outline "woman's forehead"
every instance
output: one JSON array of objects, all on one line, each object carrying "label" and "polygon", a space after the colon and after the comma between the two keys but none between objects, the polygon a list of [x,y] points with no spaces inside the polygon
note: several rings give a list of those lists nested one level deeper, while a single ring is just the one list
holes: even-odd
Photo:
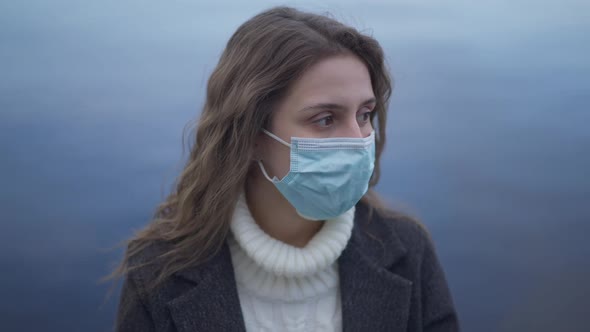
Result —
[{"label": "woman's forehead", "polygon": [[371,77],[365,64],[359,59],[351,55],[332,57],[323,60],[308,69],[293,85],[287,96],[290,102],[298,104],[299,108],[304,108],[314,104],[328,104],[330,103],[343,105],[352,104],[358,104],[374,97],[371,82]]}]

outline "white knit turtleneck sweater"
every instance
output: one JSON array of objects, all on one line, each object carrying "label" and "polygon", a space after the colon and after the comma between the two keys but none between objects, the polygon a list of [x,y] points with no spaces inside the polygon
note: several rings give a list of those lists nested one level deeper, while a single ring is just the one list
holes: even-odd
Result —
[{"label": "white knit turtleneck sweater", "polygon": [[287,331],[291,332],[310,331],[342,331],[342,319],[337,260],[350,238],[354,216],[354,207],[342,215],[332,220],[327,220],[319,231],[304,248],[295,247],[271,237],[260,228],[253,218],[247,205],[244,193],[242,193],[237,203],[231,225],[231,235],[228,240],[237,283],[238,293],[247,331]]}]

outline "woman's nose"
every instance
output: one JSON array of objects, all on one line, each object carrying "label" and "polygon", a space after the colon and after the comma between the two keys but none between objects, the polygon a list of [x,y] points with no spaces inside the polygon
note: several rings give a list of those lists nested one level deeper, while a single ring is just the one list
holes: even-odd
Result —
[{"label": "woman's nose", "polygon": [[347,120],[345,124],[342,128],[340,132],[338,134],[339,137],[362,138],[364,137],[362,130],[355,116],[353,119],[351,119]]}]

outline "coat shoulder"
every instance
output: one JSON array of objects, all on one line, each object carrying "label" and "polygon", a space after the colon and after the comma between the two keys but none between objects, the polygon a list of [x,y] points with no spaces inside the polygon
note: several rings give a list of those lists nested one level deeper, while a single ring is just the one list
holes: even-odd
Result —
[{"label": "coat shoulder", "polygon": [[432,237],[427,227],[416,218],[404,213],[390,209],[380,209],[375,212],[374,222],[381,224],[382,227],[389,231],[385,233],[390,235],[394,239],[387,239],[390,241],[399,241],[406,250],[408,254],[417,254],[421,253],[426,249],[432,247]]},{"label": "coat shoulder", "polygon": [[432,238],[426,226],[419,221],[419,220],[407,215],[399,215],[387,218],[384,222],[388,224],[398,236],[406,248],[410,250],[423,249],[427,246],[431,245],[432,241]]},{"label": "coat shoulder", "polygon": [[164,264],[162,255],[170,251],[171,245],[168,243],[161,241],[155,241],[143,246],[139,251],[132,251],[130,246],[127,247],[126,256],[128,260],[127,262],[129,270],[128,274],[128,278],[134,279],[138,282],[147,284],[153,281],[158,272],[161,270]]},{"label": "coat shoulder", "polygon": [[448,285],[445,272],[439,260],[437,251],[430,233],[426,227],[417,219],[392,211],[388,211],[375,218],[382,226],[391,231],[392,237],[387,240],[401,244],[397,249],[403,252],[397,264],[390,266],[389,270],[413,282],[414,286],[413,290],[417,305],[416,311],[421,313],[420,317],[416,318],[415,329],[421,325],[425,331],[459,331],[459,324],[453,298]]}]

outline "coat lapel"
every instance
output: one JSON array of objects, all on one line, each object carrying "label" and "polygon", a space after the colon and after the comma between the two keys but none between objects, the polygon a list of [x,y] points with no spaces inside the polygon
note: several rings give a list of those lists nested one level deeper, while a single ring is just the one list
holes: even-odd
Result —
[{"label": "coat lapel", "polygon": [[177,329],[180,332],[217,331],[246,331],[239,300],[231,258],[228,246],[224,244],[220,252],[212,259],[197,268],[189,268],[178,273],[179,276],[195,283],[191,289],[170,301],[167,305]]},{"label": "coat lapel", "polygon": [[375,219],[366,221],[366,207],[360,204],[357,207],[355,221],[350,241],[338,261],[339,267],[343,322],[344,331],[406,331],[411,301],[412,282],[388,270],[405,255],[406,251],[399,238],[388,226],[375,215]]}]

